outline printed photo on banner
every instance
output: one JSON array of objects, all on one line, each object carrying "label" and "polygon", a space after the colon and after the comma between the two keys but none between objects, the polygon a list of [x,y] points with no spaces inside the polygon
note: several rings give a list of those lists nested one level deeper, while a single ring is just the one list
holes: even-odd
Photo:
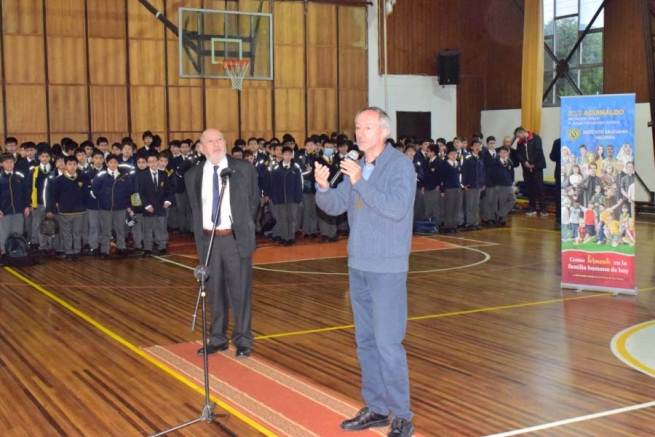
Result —
[{"label": "printed photo on banner", "polygon": [[[635,186],[634,143],[634,95],[608,95],[604,96],[585,96],[562,99],[561,154],[561,230],[563,261],[563,282],[602,287],[634,288],[634,257],[636,240],[634,214]],[[616,257],[612,254],[619,254],[630,258]]]}]

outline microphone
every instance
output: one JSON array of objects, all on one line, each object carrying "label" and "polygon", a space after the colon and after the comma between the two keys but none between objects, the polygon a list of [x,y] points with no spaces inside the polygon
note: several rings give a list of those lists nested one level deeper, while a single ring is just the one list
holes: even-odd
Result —
[{"label": "microphone", "polygon": [[[359,159],[359,155],[357,151],[353,150],[351,150],[347,155],[345,159],[347,160],[356,161]],[[339,169],[335,175],[329,183],[329,185],[331,188],[342,173],[341,169]]]},{"label": "microphone", "polygon": [[231,177],[234,172],[235,171],[231,169],[226,167],[221,171],[220,176],[224,183]]},{"label": "microphone", "polygon": [[200,265],[196,267],[194,271],[194,275],[198,281],[205,281],[209,276],[209,270],[207,266],[203,265]]}]

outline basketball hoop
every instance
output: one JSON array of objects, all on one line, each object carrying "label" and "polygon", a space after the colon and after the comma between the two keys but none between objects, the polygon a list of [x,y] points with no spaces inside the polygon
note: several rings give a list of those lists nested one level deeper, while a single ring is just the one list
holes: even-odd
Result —
[{"label": "basketball hoop", "polygon": [[249,68],[250,64],[250,60],[246,59],[235,60],[235,59],[221,61],[224,68],[232,83],[232,89],[237,90],[242,90],[243,80]]}]

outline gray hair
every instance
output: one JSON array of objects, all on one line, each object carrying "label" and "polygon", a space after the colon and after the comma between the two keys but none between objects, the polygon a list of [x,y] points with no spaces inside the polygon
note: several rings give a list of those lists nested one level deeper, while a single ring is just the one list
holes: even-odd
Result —
[{"label": "gray hair", "polygon": [[357,112],[355,119],[356,120],[359,115],[363,112],[368,111],[373,111],[377,113],[379,117],[380,125],[384,128],[391,129],[391,120],[388,114],[382,109],[378,107],[364,107]]}]

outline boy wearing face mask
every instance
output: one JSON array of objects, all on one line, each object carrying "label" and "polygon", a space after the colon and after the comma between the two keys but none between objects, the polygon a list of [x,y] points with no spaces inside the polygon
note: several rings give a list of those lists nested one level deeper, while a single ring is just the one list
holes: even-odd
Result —
[{"label": "boy wearing face mask", "polygon": [[[323,242],[338,242],[337,231],[337,218],[327,214],[319,208],[317,208],[317,212],[319,225],[319,231],[322,237]],[[328,138],[323,145],[323,155],[320,159],[321,164],[328,167],[330,172],[329,181],[331,181],[339,170],[338,164],[335,158],[334,142]],[[340,176],[334,185],[336,186],[344,176]]]}]

